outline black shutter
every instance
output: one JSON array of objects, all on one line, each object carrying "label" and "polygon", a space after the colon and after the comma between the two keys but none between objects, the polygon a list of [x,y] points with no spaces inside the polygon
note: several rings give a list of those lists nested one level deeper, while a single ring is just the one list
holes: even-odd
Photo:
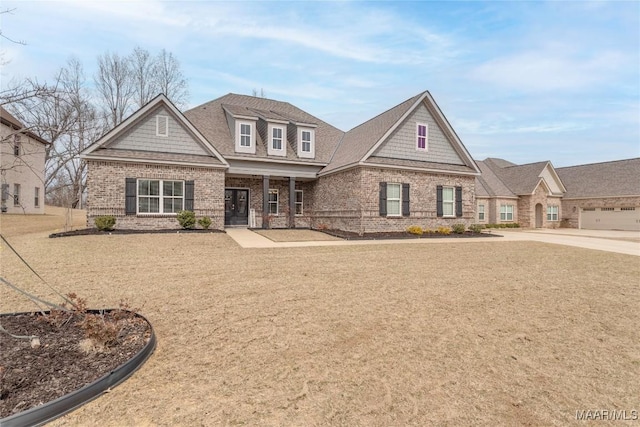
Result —
[{"label": "black shutter", "polygon": [[403,183],[402,186],[402,215],[405,216],[410,216],[410,199],[409,195],[410,191],[410,185],[407,183]]},{"label": "black shutter", "polygon": [[137,186],[137,182],[136,178],[126,178],[125,191],[125,215],[135,215],[136,213]]},{"label": "black shutter", "polygon": [[185,181],[185,203],[184,210],[189,211],[194,211],[194,181],[192,180],[190,181]]},{"label": "black shutter", "polygon": [[463,214],[462,209],[462,188],[462,186],[455,187],[456,209],[456,217],[462,217]]},{"label": "black shutter", "polygon": [[437,217],[443,217],[443,188],[440,184],[437,187],[436,197],[437,201]]},{"label": "black shutter", "polygon": [[387,183],[385,182],[380,182],[379,199],[379,215],[382,216],[386,216],[387,214]]}]

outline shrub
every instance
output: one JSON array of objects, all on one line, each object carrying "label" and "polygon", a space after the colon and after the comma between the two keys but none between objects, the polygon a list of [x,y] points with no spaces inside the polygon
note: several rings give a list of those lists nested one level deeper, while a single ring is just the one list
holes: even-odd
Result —
[{"label": "shrub", "polygon": [[420,236],[421,235],[423,234],[423,230],[422,227],[418,226],[409,226],[406,231],[411,234]]},{"label": "shrub", "polygon": [[483,228],[484,227],[480,224],[472,224],[467,228],[473,233],[481,233]]},{"label": "shrub", "polygon": [[423,229],[423,234],[433,234],[434,232],[435,231],[427,228],[425,229]]},{"label": "shrub", "polygon": [[457,223],[452,225],[452,231],[457,234],[463,234],[466,228],[464,224],[460,223]]},{"label": "shrub", "polygon": [[208,230],[211,225],[212,221],[211,221],[210,217],[206,216],[201,218],[198,220],[198,223],[202,228],[206,230],[207,228]]},{"label": "shrub", "polygon": [[442,226],[441,226],[437,228],[436,232],[439,234],[445,235],[449,235],[451,232],[451,228]]},{"label": "shrub", "polygon": [[101,231],[112,231],[114,228],[116,222],[116,218],[114,216],[110,215],[106,215],[104,216],[100,216],[95,218],[94,222],[97,228]]},{"label": "shrub", "polygon": [[184,210],[177,213],[177,220],[183,229],[192,229],[195,227],[196,221],[195,213],[192,211],[188,211]]}]

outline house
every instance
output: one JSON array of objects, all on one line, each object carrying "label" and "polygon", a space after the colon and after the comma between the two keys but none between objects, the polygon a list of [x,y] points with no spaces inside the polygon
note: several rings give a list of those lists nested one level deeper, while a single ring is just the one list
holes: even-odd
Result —
[{"label": "house", "polygon": [[624,160],[605,162],[558,168],[557,173],[567,187],[567,191],[564,195],[562,201],[563,220],[568,227],[591,229],[611,229],[640,231],[640,158],[633,158]]},{"label": "house", "polygon": [[481,224],[518,222],[520,226],[530,228],[554,228],[563,227],[612,230],[640,230],[640,158],[567,167],[555,169],[549,161],[518,165],[496,157],[477,162],[482,174],[476,178],[476,202],[477,222]]},{"label": "house", "polygon": [[23,124],[0,105],[0,139],[1,202],[0,206],[2,213],[44,214],[45,201],[45,187],[44,183],[46,148],[50,143],[27,130]]},{"label": "house", "polygon": [[561,205],[562,197],[567,190],[550,161],[546,161],[522,165],[517,165],[502,159],[488,158],[483,161],[477,161],[482,173],[476,180],[477,220],[479,224],[507,223],[511,222],[518,223],[521,227],[534,228],[555,228],[559,226],[562,213]]},{"label": "house", "polygon": [[422,92],[347,132],[342,131],[289,103],[257,97],[229,94],[182,113],[163,95],[158,96],[83,152],[81,156],[87,163],[87,214],[89,227],[98,215],[115,215],[118,228],[178,228],[175,213],[182,209],[195,211],[197,217],[210,216],[216,229],[234,226],[270,228],[332,228],[360,233],[376,231],[401,231],[412,225],[432,228],[460,223],[475,223],[475,179],[480,170],[429,93]]}]

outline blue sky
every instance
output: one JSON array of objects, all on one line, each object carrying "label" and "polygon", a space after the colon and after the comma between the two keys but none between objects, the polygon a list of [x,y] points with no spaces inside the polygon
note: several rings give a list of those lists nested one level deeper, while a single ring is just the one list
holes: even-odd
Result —
[{"label": "blue sky", "polygon": [[2,33],[27,43],[24,47],[2,40],[2,83],[31,76],[48,81],[72,54],[81,60],[88,75],[94,72],[97,56],[108,51],[127,54],[138,45],[153,53],[165,47],[178,58],[190,85],[191,107],[229,93],[251,94],[253,89],[263,89],[267,97],[287,101],[346,131],[424,90],[429,90],[474,158],[501,157],[520,164],[550,159],[556,167],[640,156],[640,2],[508,2],[406,2],[300,1],[296,2],[132,1],[2,1],[2,9],[16,9],[1,16]]}]

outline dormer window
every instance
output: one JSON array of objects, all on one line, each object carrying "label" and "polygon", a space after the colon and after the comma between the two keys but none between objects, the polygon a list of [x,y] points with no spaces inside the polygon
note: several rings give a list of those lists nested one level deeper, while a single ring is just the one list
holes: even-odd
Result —
[{"label": "dormer window", "polygon": [[169,129],[169,121],[168,116],[161,115],[157,115],[159,116],[156,116],[156,136],[167,137],[168,137]]},{"label": "dormer window", "polygon": [[315,158],[315,130],[307,128],[298,128],[298,156],[302,158]]},{"label": "dormer window", "polygon": [[242,123],[240,125],[240,146],[243,147],[251,147],[251,125]]},{"label": "dormer window", "polygon": [[308,153],[312,152],[311,151],[311,131],[302,131],[301,135],[302,151]]},{"label": "dormer window", "polygon": [[428,151],[428,124],[418,123],[416,127],[416,150],[421,151]]},{"label": "dormer window", "polygon": [[246,153],[255,154],[256,146],[256,125],[254,121],[236,120],[235,131],[235,151],[239,153]]},{"label": "dormer window", "polygon": [[283,128],[277,127],[273,127],[272,130],[272,149],[277,151],[282,150],[283,138]]}]

